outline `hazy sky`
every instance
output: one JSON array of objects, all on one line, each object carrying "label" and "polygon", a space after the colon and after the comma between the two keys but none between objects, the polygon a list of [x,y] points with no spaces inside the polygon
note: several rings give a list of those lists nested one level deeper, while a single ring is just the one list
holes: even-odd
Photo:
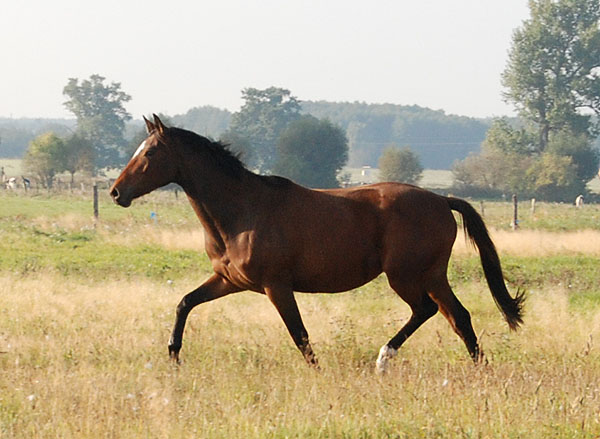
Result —
[{"label": "hazy sky", "polygon": [[241,103],[241,90],[246,87],[265,88],[272,85],[287,88],[301,100],[358,101],[424,106],[454,114],[482,117],[512,114],[512,107],[502,102],[500,76],[505,66],[513,30],[528,17],[527,0],[396,0],[242,1],[232,0],[198,1],[172,0],[168,1],[5,0],[0,11],[0,117],[71,117],[64,108],[62,90],[70,77],[84,79],[96,73],[121,84],[123,90],[133,97],[126,107],[135,118],[154,112],[178,115],[195,106],[211,105],[236,111]]}]

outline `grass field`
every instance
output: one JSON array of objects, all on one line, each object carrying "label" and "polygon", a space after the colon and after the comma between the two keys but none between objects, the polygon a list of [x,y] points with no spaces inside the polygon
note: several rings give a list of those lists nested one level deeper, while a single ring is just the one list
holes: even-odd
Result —
[{"label": "grass field", "polygon": [[484,284],[478,257],[459,234],[449,272],[452,285],[471,314],[488,361],[484,366],[473,367],[462,343],[440,315],[432,318],[405,344],[385,377],[373,373],[378,350],[410,316],[408,307],[396,297],[382,277],[357,290],[340,295],[297,295],[299,305],[322,368],[319,372],[306,367],[272,305],[262,296],[246,292],[202,305],[191,314],[185,335],[181,367],[168,361],[166,346],[178,300],[210,274],[210,266],[202,251],[202,233],[185,199],[168,193],[154,193],[125,210],[112,205],[103,191],[100,202],[100,220],[94,225],[89,195],[52,196],[40,195],[18,196],[0,191],[0,438],[458,438],[596,438],[600,436],[600,279],[600,207],[588,204],[581,210],[567,205],[539,203],[533,216],[525,203],[521,204],[521,231],[510,232],[511,205],[484,203],[485,218],[497,243],[510,289],[526,288],[529,296],[522,331],[510,333]]}]

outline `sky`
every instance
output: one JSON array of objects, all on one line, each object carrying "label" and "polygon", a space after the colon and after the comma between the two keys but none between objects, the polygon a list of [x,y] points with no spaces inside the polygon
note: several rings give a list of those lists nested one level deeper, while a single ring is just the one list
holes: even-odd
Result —
[{"label": "sky", "polygon": [[63,106],[66,97],[61,93],[69,78],[85,79],[94,73],[104,76],[107,82],[117,82],[133,98],[125,106],[135,119],[152,113],[181,114],[196,106],[210,105],[236,112],[242,104],[241,91],[245,88],[284,87],[300,100],[317,100],[415,105],[472,117],[493,117],[514,114],[513,107],[502,100],[501,73],[506,65],[513,32],[529,15],[527,0],[369,0],[286,0],[261,1],[225,0],[173,0],[167,1],[107,0],[91,2],[87,0],[4,0],[0,16],[0,117],[73,117]]}]

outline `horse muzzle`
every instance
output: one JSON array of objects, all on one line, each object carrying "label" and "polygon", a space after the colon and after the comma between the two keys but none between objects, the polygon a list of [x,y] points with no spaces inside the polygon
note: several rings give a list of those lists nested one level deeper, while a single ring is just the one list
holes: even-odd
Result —
[{"label": "horse muzzle", "polygon": [[126,197],[116,186],[113,186],[110,191],[110,195],[114,202],[118,205],[122,207],[128,207],[131,205],[131,201],[132,201],[130,197]]}]

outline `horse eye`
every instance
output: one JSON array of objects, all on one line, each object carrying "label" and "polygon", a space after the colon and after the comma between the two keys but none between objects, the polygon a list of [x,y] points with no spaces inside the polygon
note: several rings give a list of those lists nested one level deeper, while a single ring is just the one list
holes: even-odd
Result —
[{"label": "horse eye", "polygon": [[156,150],[155,148],[151,148],[147,150],[145,155],[147,156],[145,157],[149,157],[155,154]]}]

